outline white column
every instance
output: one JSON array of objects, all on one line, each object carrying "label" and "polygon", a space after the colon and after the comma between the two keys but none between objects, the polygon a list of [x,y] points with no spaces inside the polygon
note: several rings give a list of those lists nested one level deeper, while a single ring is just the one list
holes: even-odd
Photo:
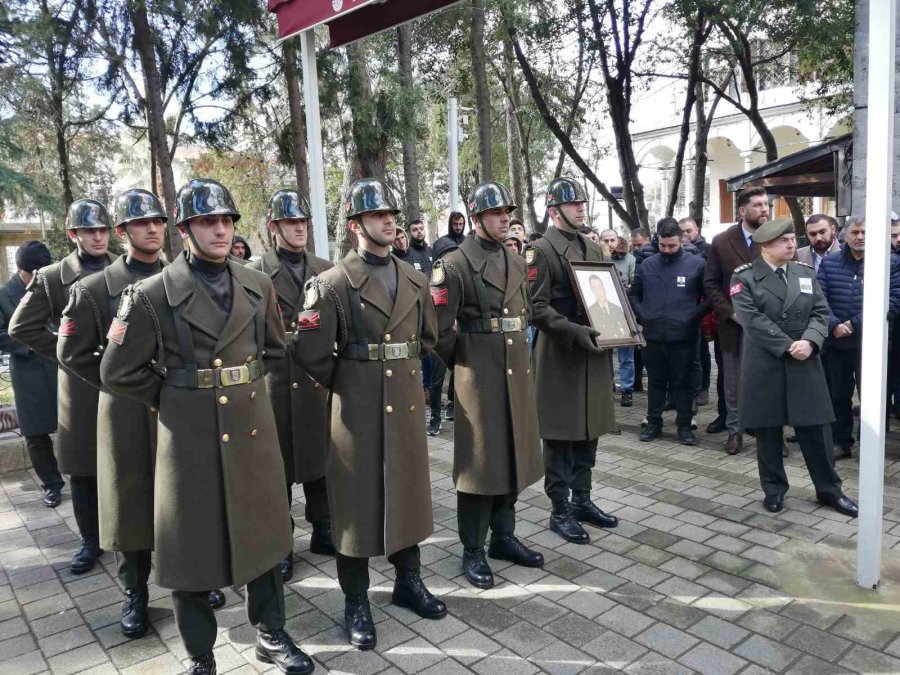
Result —
[{"label": "white column", "polygon": [[694,165],[692,159],[685,159],[683,167],[682,179],[684,198],[684,209],[682,214],[675,214],[679,218],[690,216],[690,203],[692,198]]},{"label": "white column", "polygon": [[316,61],[316,47],[314,30],[307,30],[300,34],[304,97],[309,161],[310,201],[313,214],[313,238],[316,254],[323,258],[330,259],[328,236],[322,132],[319,101],[319,91]]},{"label": "white column", "polygon": [[460,211],[459,204],[459,136],[458,103],[457,98],[449,98],[448,103],[448,116],[447,123],[448,145],[449,203],[451,211]]},{"label": "white column", "polygon": [[869,45],[857,45],[868,53],[867,153],[866,162],[865,211],[868,233],[865,266],[862,347],[862,371],[865,375],[861,392],[860,429],[860,468],[859,481],[860,505],[857,546],[857,584],[863,588],[876,589],[880,581],[883,509],[887,342],[887,320],[889,281],[889,246],[893,161],[893,134],[895,79],[895,31],[896,9],[894,0],[869,0]]}]

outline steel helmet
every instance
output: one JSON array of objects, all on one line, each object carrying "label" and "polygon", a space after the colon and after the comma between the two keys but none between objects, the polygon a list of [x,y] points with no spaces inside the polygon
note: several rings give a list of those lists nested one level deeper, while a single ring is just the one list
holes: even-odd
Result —
[{"label": "steel helmet", "polygon": [[117,195],[114,201],[113,209],[115,213],[115,226],[119,227],[135,220],[157,218],[165,222],[169,219],[164,208],[157,196],[145,189],[131,189]]},{"label": "steel helmet", "polygon": [[177,195],[174,216],[177,225],[181,225],[193,217],[209,215],[228,215],[232,217],[233,222],[238,222],[240,216],[234,201],[228,189],[216,180],[201,178],[190,181],[180,189]]}]

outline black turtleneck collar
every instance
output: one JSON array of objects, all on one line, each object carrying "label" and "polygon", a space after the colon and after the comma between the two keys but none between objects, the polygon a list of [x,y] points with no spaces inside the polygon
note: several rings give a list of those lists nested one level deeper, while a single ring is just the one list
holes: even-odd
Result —
[{"label": "black turtleneck collar", "polygon": [[391,259],[390,253],[386,256],[382,257],[368,251],[361,249],[359,249],[358,253],[367,264],[378,266],[385,266],[389,264]]},{"label": "black turtleneck collar", "polygon": [[392,251],[394,255],[401,259],[407,258],[408,254],[408,249],[399,250],[401,249],[392,248]]},{"label": "black turtleneck collar", "polygon": [[413,239],[410,240],[410,245],[415,248],[421,250],[427,248],[427,242],[424,240],[420,241]]},{"label": "black turtleneck collar", "polygon": [[209,277],[216,277],[227,271],[228,266],[227,259],[220,263],[212,262],[199,258],[190,253],[188,259],[191,267],[194,271]]},{"label": "black turtleneck collar", "polygon": [[480,245],[484,250],[493,252],[498,250],[502,247],[502,243],[491,240],[485,239],[481,237],[475,236]]},{"label": "black turtleneck collar", "polygon": [[85,252],[79,252],[78,257],[82,267],[89,272],[95,272],[104,269],[108,264],[108,258],[106,254],[99,256],[94,256],[90,255]]},{"label": "black turtleneck collar", "polygon": [[574,241],[577,237],[577,232],[570,232],[561,228],[556,228],[564,237],[570,241]]},{"label": "black turtleneck collar", "polygon": [[296,252],[290,251],[281,247],[277,247],[276,252],[279,258],[293,264],[298,264],[304,256],[304,252]]},{"label": "black turtleneck collar", "polygon": [[153,275],[160,271],[162,266],[161,262],[158,260],[152,263],[148,263],[135,259],[129,255],[126,259],[125,264],[132,273],[140,277],[148,277]]}]

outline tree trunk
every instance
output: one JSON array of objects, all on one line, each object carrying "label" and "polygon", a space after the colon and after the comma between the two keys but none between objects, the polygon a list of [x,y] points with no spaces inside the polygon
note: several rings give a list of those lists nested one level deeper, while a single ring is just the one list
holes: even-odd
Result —
[{"label": "tree trunk", "polygon": [[[47,61],[50,89],[50,115],[53,123],[57,154],[59,163],[59,176],[62,186],[64,206],[67,211],[74,200],[74,196],[71,181],[71,170],[66,133],[64,104],[65,88],[65,63],[59,63],[55,48],[56,34],[52,32],[47,35],[44,45],[45,54]],[[52,25],[56,19],[50,12],[46,3],[42,3],[42,12],[46,21]]]},{"label": "tree trunk", "polygon": [[309,175],[305,118],[297,62],[295,40],[293,38],[283,41],[283,51],[288,97],[292,144],[292,152],[298,189],[306,196],[310,195]]},{"label": "tree trunk", "polygon": [[[148,133],[150,142],[153,146],[160,178],[163,188],[163,199],[168,213],[174,216],[176,189],[171,156],[166,133],[164,111],[162,101],[162,89],[153,42],[153,38],[147,15],[146,5],[136,2],[131,7],[131,17],[134,30],[134,46],[139,55],[143,72],[149,123]],[[184,247],[173,216],[168,223],[169,245],[166,251],[171,260],[180,253]]]},{"label": "tree trunk", "polygon": [[[417,138],[415,105],[404,105],[402,125],[402,147],[405,193],[406,216],[408,220],[418,219],[421,215],[419,188],[419,175],[417,159]],[[397,28],[397,46],[400,81],[406,100],[410,102],[414,100],[415,91],[412,62],[411,28],[408,23]]]},{"label": "tree trunk", "polygon": [[511,188],[520,218],[524,215],[524,197],[522,171],[520,162],[521,150],[516,129],[515,114],[512,101],[507,100],[505,106],[508,158]]},{"label": "tree trunk", "polygon": [[349,78],[347,94],[347,104],[350,108],[352,120],[352,134],[360,176],[383,180],[385,174],[386,156],[385,140],[377,123],[370,79],[367,72],[365,50],[362,41],[357,41],[347,46],[349,70]]},{"label": "tree trunk", "polygon": [[491,181],[492,173],[491,132],[491,104],[487,78],[485,57],[484,40],[485,12],[482,0],[472,0],[472,19],[470,35],[470,42],[473,80],[475,92],[478,134],[478,159],[479,181]]}]

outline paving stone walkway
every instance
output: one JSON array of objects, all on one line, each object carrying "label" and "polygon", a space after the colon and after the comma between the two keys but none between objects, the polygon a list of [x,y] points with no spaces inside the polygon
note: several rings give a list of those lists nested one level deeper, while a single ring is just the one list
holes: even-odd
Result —
[{"label": "paving stone walkway", "polygon": [[[653,673],[751,674],[771,671],[797,673],[900,673],[900,625],[890,612],[864,606],[851,589],[843,600],[817,588],[817,570],[827,570],[820,586],[852,586],[855,523],[831,510],[818,507],[796,445],[787,464],[792,486],[784,512],[773,516],[762,509],[752,441],[740,456],[730,458],[721,451],[722,436],[708,437],[701,431],[714,415],[714,405],[700,409],[701,444],[691,449],[675,444],[672,412],[660,441],[648,445],[636,439],[647,398],[637,393],[633,409],[618,408],[623,435],[602,438],[595,473],[594,499],[621,519],[620,527],[609,532],[592,529],[590,546],[569,545],[546,529],[549,505],[539,483],[522,493],[517,534],[546,556],[544,569],[526,569],[492,562],[498,583],[490,592],[473,589],[461,579],[452,474],[452,431],[430,440],[435,532],[422,548],[423,574],[430,589],[447,602],[451,615],[443,621],[426,621],[389,604],[391,572],[384,558],[373,560],[372,594],[379,644],[374,653],[351,650],[339,625],[343,604],[332,559],[307,553],[309,532],[298,526],[295,544],[298,561],[286,597],[289,631],[316,660],[317,672],[356,673],[500,674]],[[91,673],[166,674],[183,672],[185,655],[176,632],[167,591],[151,585],[152,631],[141,640],[126,640],[118,629],[121,596],[112,553],[90,574],[76,578],[67,569],[77,541],[69,494],[58,510],[43,508],[32,472],[19,472],[0,476],[0,675]],[[220,673],[274,672],[253,659],[253,632],[246,624],[240,596],[228,588],[228,605],[217,613],[220,630],[216,650]],[[900,548],[900,462],[886,462],[885,547]],[[838,464],[848,494],[857,497],[858,463],[846,459]],[[302,490],[295,493],[294,514],[302,526]]]}]

